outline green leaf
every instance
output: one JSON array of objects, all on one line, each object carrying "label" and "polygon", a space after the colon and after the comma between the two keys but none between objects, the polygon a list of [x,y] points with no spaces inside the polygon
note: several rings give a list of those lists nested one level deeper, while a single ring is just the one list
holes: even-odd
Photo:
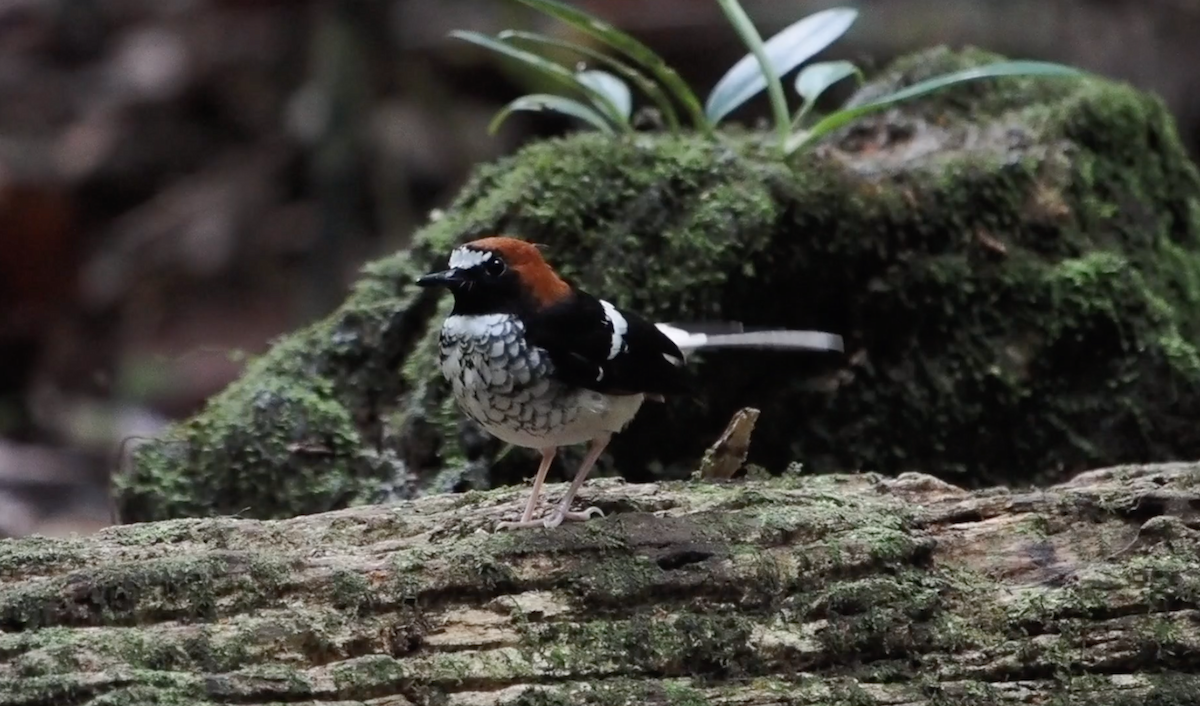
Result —
[{"label": "green leaf", "polygon": [[523,111],[540,112],[550,110],[580,119],[605,133],[613,133],[614,129],[601,113],[577,100],[551,94],[530,94],[513,100],[498,112],[488,127],[489,134],[494,134],[503,122],[512,112]]},{"label": "green leaf", "polygon": [[924,95],[955,84],[986,78],[1013,76],[1080,77],[1088,74],[1075,68],[1050,62],[1030,61],[1005,61],[954,72],[922,81],[883,97],[832,113],[815,124],[811,129],[793,134],[788,141],[786,151],[790,153],[813,142],[823,136],[862,116],[882,110],[897,103]]},{"label": "green leaf", "polygon": [[811,64],[800,71],[797,75],[794,86],[797,93],[803,98],[806,103],[814,103],[830,87],[851,76],[857,75],[861,77],[861,72],[854,64],[848,61],[830,61]]},{"label": "green leaf", "polygon": [[683,79],[658,55],[642,43],[608,23],[557,0],[515,0],[562,21],[617,50],[644,68],[667,88],[686,110],[696,127],[711,135],[712,127],[706,119],[699,101]]},{"label": "green leaf", "polygon": [[829,88],[848,77],[855,76],[862,81],[862,73],[853,63],[846,61],[830,61],[816,63],[805,66],[797,75],[794,86],[796,91],[802,98],[804,102],[793,120],[793,126],[797,128],[813,108],[822,94]]},{"label": "green leaf", "polygon": [[[780,80],[764,44],[756,28],[737,0],[716,0],[750,51],[754,62],[757,62],[757,77],[764,82],[767,87],[778,136],[778,145],[781,150],[785,147],[789,134],[787,105]],[[729,77],[728,72],[722,80]],[[710,104],[713,97],[710,93]]]},{"label": "green leaf", "polygon": [[590,86],[580,82],[574,72],[558,64],[532,53],[517,48],[477,32],[460,30],[453,30],[448,35],[477,45],[514,59],[558,81],[566,86],[581,91],[603,108],[604,114],[614,123],[623,125],[628,129],[628,123],[622,116],[617,106],[613,105],[607,96]]},{"label": "green leaf", "polygon": [[542,45],[555,47],[579,54],[607,67],[634,85],[651,99],[661,112],[669,127],[674,131],[679,129],[678,115],[670,100],[658,85],[639,70],[622,61],[584,45],[531,32],[516,30],[504,30],[497,35],[500,40],[514,39]]},{"label": "green leaf", "polygon": [[[857,17],[858,11],[850,8],[830,8],[810,15],[785,28],[763,44],[763,50],[776,75],[781,77],[822,50],[845,33]],[[710,93],[705,105],[706,116],[715,124],[767,87],[767,78],[753,51],[732,66],[718,82]]]},{"label": "green leaf", "polygon": [[605,95],[618,110],[626,122],[632,113],[632,98],[630,90],[624,81],[610,73],[599,70],[584,70],[576,73],[576,77],[580,82],[590,86],[597,91]]}]

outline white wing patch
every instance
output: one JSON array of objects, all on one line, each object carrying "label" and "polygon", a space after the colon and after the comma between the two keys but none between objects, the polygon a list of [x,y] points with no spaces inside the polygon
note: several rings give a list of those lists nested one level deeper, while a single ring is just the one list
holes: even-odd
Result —
[{"label": "white wing patch", "polygon": [[460,246],[452,251],[449,260],[449,266],[454,269],[467,269],[477,266],[486,262],[493,257],[492,253],[473,249],[465,246]]},{"label": "white wing patch", "polygon": [[615,306],[605,300],[599,300],[611,327],[611,339],[608,359],[612,360],[619,354],[624,345],[624,337],[628,330],[628,322]]}]

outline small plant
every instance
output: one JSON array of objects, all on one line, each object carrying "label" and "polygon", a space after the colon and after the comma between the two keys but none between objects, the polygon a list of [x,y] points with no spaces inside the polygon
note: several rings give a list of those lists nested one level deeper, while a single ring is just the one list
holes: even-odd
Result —
[{"label": "small plant", "polygon": [[[632,132],[633,86],[655,105],[669,130],[679,132],[685,119],[697,130],[711,137],[720,121],[766,88],[772,110],[776,142],[786,155],[811,145],[826,134],[860,117],[961,82],[1004,76],[1083,76],[1083,72],[1069,66],[1039,61],[1004,61],[938,76],[856,106],[842,108],[813,121],[812,110],[819,97],[832,86],[848,78],[863,82],[863,73],[849,61],[829,61],[809,64],[797,72],[792,88],[802,101],[796,112],[790,112],[781,79],[841,37],[857,18],[857,10],[841,7],[819,11],[792,24],[764,42],[737,0],[716,0],[750,51],[731,67],[714,86],[703,106],[694,92],[664,60],[645,45],[610,24],[557,0],[514,0],[568,24],[617,52],[615,57],[580,44],[526,31],[505,30],[493,38],[476,32],[456,30],[451,35],[514,59],[555,81],[579,97],[543,93],[521,96],[500,110],[489,127],[493,133],[513,111],[555,111],[578,119],[607,133]],[[604,68],[568,68],[536,52],[553,48],[571,52]]]}]

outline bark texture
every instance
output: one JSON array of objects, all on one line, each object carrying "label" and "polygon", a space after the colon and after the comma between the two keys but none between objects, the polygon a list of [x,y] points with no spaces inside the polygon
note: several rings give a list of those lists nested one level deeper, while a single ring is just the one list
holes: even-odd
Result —
[{"label": "bark texture", "polygon": [[286,520],[188,519],[112,528],[89,538],[0,541],[0,702],[3,706],[293,703],[407,705],[681,704],[858,706],[1020,704],[1184,706],[1200,696],[1200,466],[1173,464],[1096,470],[1049,489],[965,491],[926,475],[786,475],[766,482],[636,484],[605,480],[585,487],[582,500],[605,507],[609,517],[552,531],[489,532],[498,515],[518,511],[519,489],[432,496],[388,506],[366,506]]}]

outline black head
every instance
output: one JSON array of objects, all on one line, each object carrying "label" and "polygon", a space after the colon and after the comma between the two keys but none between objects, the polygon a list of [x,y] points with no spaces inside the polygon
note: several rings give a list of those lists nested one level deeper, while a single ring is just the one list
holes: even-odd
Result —
[{"label": "black head", "polygon": [[570,287],[554,273],[535,246],[520,240],[504,237],[492,237],[477,240],[455,248],[449,258],[449,269],[428,274],[417,280],[419,286],[442,286],[450,290],[455,298],[454,314],[480,314],[514,310],[520,306],[548,306],[570,295]]}]

